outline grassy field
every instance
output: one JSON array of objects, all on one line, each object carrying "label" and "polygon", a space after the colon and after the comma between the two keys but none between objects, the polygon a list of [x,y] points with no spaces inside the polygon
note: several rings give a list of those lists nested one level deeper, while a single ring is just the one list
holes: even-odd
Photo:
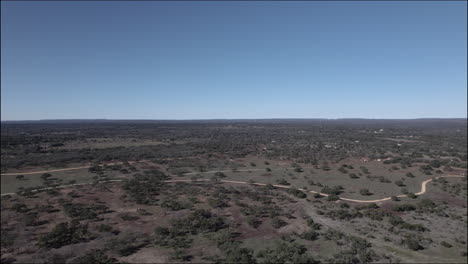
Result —
[{"label": "grassy field", "polygon": [[[234,170],[230,167],[220,166],[202,171],[198,170],[193,167],[181,167],[177,169],[191,173],[179,176],[173,175],[174,179],[189,179],[195,176],[201,178],[211,178],[219,171],[226,176],[220,179],[271,184],[281,184],[281,180],[288,182],[290,186],[320,192],[325,185],[331,187],[340,185],[344,188],[341,196],[353,199],[370,200],[403,194],[403,188],[414,193],[421,191],[421,182],[437,175],[425,175],[419,171],[417,167],[395,170],[389,165],[377,161],[365,162],[350,160],[337,164],[330,165],[330,170],[326,171],[301,164],[296,165],[302,168],[302,172],[298,172],[291,162],[266,160],[254,157],[234,160],[235,163],[244,165]],[[43,186],[43,181],[40,174],[24,175],[24,180],[18,180],[15,176],[1,175],[1,193],[15,192],[21,187],[25,188]],[[92,182],[96,174],[91,173],[86,169],[55,172],[51,173],[54,178],[61,179],[61,184],[67,184],[71,181],[78,183]],[[127,176],[116,170],[106,170],[105,174],[110,179],[119,179]],[[359,191],[364,188],[370,191],[371,195],[362,195]],[[338,171],[342,164],[347,164],[346,173]],[[403,181],[404,187],[396,186],[395,181]],[[368,170],[368,174],[362,173],[361,166],[365,166]],[[358,175],[358,179],[351,179],[349,173]],[[392,182],[384,182],[380,181],[381,176]],[[407,172],[413,173],[414,177],[406,177]],[[162,164],[152,164],[157,167]],[[38,168],[35,170],[42,170],[45,168]],[[348,165],[353,166],[351,170]]]}]

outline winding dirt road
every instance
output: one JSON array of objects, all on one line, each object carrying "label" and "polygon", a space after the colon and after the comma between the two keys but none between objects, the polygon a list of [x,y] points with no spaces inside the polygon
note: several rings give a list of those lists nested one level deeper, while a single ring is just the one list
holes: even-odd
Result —
[{"label": "winding dirt road", "polygon": [[[26,175],[46,173],[61,171],[75,170],[89,168],[92,166],[90,165],[88,166],[76,167],[70,168],[50,170],[19,173],[5,173],[0,175]],[[340,200],[359,203],[376,203],[391,200],[391,197],[373,200],[360,200],[341,197],[339,196]],[[264,183],[251,183],[242,181],[224,180],[219,180],[219,182],[225,183],[264,186],[269,185]],[[211,180],[209,179],[205,179],[189,180],[182,179],[178,180],[169,180],[165,181],[166,183],[189,182],[206,182]],[[434,179],[429,179],[421,182],[421,191],[414,194],[418,196],[426,193],[427,187],[427,183],[431,182]],[[211,173],[222,172],[227,172],[230,170],[226,170],[222,171],[217,171],[195,172],[186,173],[183,175],[191,175]],[[57,188],[66,188],[75,186],[88,185],[93,183],[82,183],[78,184],[65,185],[56,187]],[[447,175],[445,176],[441,176],[435,177],[435,179],[444,178],[448,178],[452,177],[457,178],[462,178],[466,176],[458,175]],[[298,190],[305,192],[312,193],[317,193],[323,196],[328,196],[328,194],[303,189],[299,188]],[[283,185],[271,185],[276,188],[290,189],[295,187]],[[114,165],[123,164],[123,162],[116,162],[114,163],[109,163],[99,166],[110,165]],[[246,169],[242,170],[237,171],[253,171],[264,170],[262,169]],[[13,195],[17,193],[5,193],[0,196]],[[110,180],[109,182],[119,182],[124,180]],[[398,195],[395,197],[406,197],[408,196],[403,194],[402,195]],[[51,187],[40,189],[41,190],[45,190],[52,189]],[[136,162],[128,162],[130,165]]]}]

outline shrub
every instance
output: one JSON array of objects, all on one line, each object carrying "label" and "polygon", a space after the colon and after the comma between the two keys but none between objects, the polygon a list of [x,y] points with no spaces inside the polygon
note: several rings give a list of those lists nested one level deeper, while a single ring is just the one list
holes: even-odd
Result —
[{"label": "shrub", "polygon": [[302,198],[302,199],[307,197],[306,193],[295,188],[291,188],[287,190],[287,192],[293,195],[298,198]]},{"label": "shrub", "polygon": [[351,179],[358,179],[361,178],[354,173],[350,173],[349,176]]},{"label": "shrub", "polygon": [[158,170],[152,170],[150,171],[146,171],[145,175],[137,174],[134,175],[134,179],[123,181],[122,187],[132,199],[134,199],[137,204],[155,204],[157,200],[155,197],[159,194],[161,188],[166,184],[163,182],[169,178],[162,172]]},{"label": "shrub", "polygon": [[38,246],[46,248],[59,248],[66,245],[78,243],[88,241],[92,238],[88,232],[86,225],[81,225],[76,221],[72,221],[70,225],[67,223],[61,223],[55,226],[52,231],[46,234],[39,238]]},{"label": "shrub", "polygon": [[359,191],[361,195],[368,196],[372,194],[368,189],[360,189],[360,191]]},{"label": "shrub", "polygon": [[440,244],[444,247],[450,248],[453,246],[451,244],[445,241],[442,241]]},{"label": "shrub", "polygon": [[335,201],[339,200],[339,196],[335,194],[330,194],[327,198],[328,201]]},{"label": "shrub", "polygon": [[282,178],[283,179],[278,179],[277,182],[278,184],[283,185],[290,185],[290,183],[286,181],[286,180]]},{"label": "shrub", "polygon": [[173,260],[185,262],[183,261],[189,261],[194,257],[191,255],[187,254],[185,250],[178,248],[180,249],[175,249],[171,254],[170,258]]},{"label": "shrub", "polygon": [[48,173],[45,173],[41,175],[41,179],[46,180],[51,177],[52,177],[52,175]]},{"label": "shrub", "polygon": [[30,210],[27,206],[26,204],[22,203],[16,203],[11,206],[11,210],[22,213],[25,213],[29,211]]},{"label": "shrub", "polygon": [[395,205],[393,208],[394,211],[412,211],[416,209],[416,207],[414,205],[410,204],[401,204],[399,205]]},{"label": "shrub", "polygon": [[303,239],[312,241],[317,239],[319,237],[319,233],[312,230],[308,231],[307,231],[301,234],[300,237]]},{"label": "shrub", "polygon": [[139,217],[135,215],[130,214],[125,212],[126,213],[123,213],[119,214],[119,216],[122,220],[127,221],[134,221],[139,219]]},{"label": "shrub", "polygon": [[344,166],[341,167],[337,170],[345,174],[346,173],[348,172],[345,168]]},{"label": "shrub", "polygon": [[317,223],[316,224],[312,218],[307,218],[307,225],[313,230],[320,230],[321,228],[321,224]]},{"label": "shrub", "polygon": [[251,216],[247,218],[247,223],[251,226],[255,228],[256,228],[262,224],[262,221],[259,219],[253,216]]},{"label": "shrub", "polygon": [[314,193],[313,196],[315,198],[321,198],[322,196],[318,193]]},{"label": "shrub", "polygon": [[173,248],[187,248],[191,246],[192,241],[193,240],[185,236],[188,232],[181,230],[179,230],[173,227],[169,228],[163,227],[156,227],[155,232],[154,243],[159,246]]},{"label": "shrub", "polygon": [[13,245],[15,240],[17,236],[12,233],[7,231],[3,229],[1,229],[0,242],[0,244],[2,248],[6,248],[11,246]]},{"label": "shrub", "polygon": [[64,203],[63,206],[65,214],[75,219],[80,220],[89,219],[93,219],[97,218],[98,214],[104,213],[108,212],[108,207],[102,204],[88,205],[77,203]]},{"label": "shrub", "polygon": [[106,248],[116,253],[120,256],[128,256],[134,253],[144,246],[148,244],[149,240],[142,234],[128,233],[116,238],[109,240],[105,245]]},{"label": "shrub", "polygon": [[321,191],[321,193],[329,194],[333,194],[338,195],[342,192],[343,188],[342,186],[333,186],[335,187],[324,186]]},{"label": "shrub", "polygon": [[340,209],[338,210],[332,210],[327,212],[326,215],[331,218],[333,219],[346,220],[350,220],[358,217],[362,217],[362,215],[360,212],[356,211],[351,211]]},{"label": "shrub", "polygon": [[425,249],[419,244],[418,240],[412,238],[408,238],[403,240],[402,239],[402,244],[406,245],[408,248],[414,251]]},{"label": "shrub", "polygon": [[304,171],[301,167],[297,167],[293,170],[296,172],[300,173]]},{"label": "shrub", "polygon": [[277,229],[287,225],[287,223],[279,218],[278,217],[274,217],[272,220],[272,226]]},{"label": "shrub", "polygon": [[105,224],[100,224],[96,226],[96,230],[100,232],[111,232],[113,230],[112,226]]},{"label": "shrub", "polygon": [[217,172],[214,174],[216,177],[223,178],[228,177],[222,172]]},{"label": "shrub", "polygon": [[255,264],[256,262],[255,258],[253,256],[253,252],[251,249],[243,248],[238,247],[236,244],[231,244],[231,247],[230,247],[225,250],[225,254],[226,256],[222,263],[238,263]]},{"label": "shrub", "polygon": [[46,220],[39,221],[38,218],[38,214],[36,213],[29,213],[24,216],[24,221],[26,226],[38,226],[42,225],[46,223],[48,223],[48,221]]},{"label": "shrub", "polygon": [[197,209],[188,216],[184,218],[180,219],[175,219],[173,223],[174,227],[182,231],[194,234],[200,233],[211,232],[215,232],[226,227],[226,224],[223,218],[215,215],[208,211],[200,209]]},{"label": "shrub", "polygon": [[419,232],[423,232],[429,230],[422,225],[420,224],[412,224],[404,222],[401,225],[400,223],[400,228],[405,229],[406,229]]},{"label": "shrub", "polygon": [[88,252],[84,255],[77,258],[73,260],[73,263],[80,264],[87,264],[92,263],[107,264],[118,263],[120,262],[116,259],[108,256],[101,250],[97,250],[95,249]]},{"label": "shrub", "polygon": [[396,182],[395,180],[395,184],[400,187],[406,186],[405,185],[401,180],[397,180]]},{"label": "shrub", "polygon": [[319,263],[315,259],[307,254],[307,249],[302,245],[296,243],[292,243],[281,241],[282,242],[277,242],[273,248],[269,248],[262,250],[258,251],[257,257],[260,258],[262,263],[311,263],[309,264],[315,263]]},{"label": "shrub", "polygon": [[175,199],[166,199],[161,203],[161,207],[169,209],[173,211],[177,211],[191,208],[191,205],[187,203],[182,203]]}]

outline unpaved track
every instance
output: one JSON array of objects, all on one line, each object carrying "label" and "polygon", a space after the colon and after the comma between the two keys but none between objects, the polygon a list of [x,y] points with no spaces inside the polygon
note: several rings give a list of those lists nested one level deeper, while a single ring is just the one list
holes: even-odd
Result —
[{"label": "unpaved track", "polygon": [[[79,169],[88,168],[92,166],[84,166],[82,167],[78,167],[62,169],[55,170],[41,171],[32,172],[24,173],[19,173],[1,174],[4,175],[16,175],[37,174],[58,171],[75,170]],[[373,200],[361,200],[345,198],[339,196],[340,200],[359,203],[376,203],[391,200],[391,197]],[[264,186],[269,185],[264,183],[251,183],[242,181],[224,180],[220,180],[218,181],[223,183],[240,184],[244,184],[260,186]],[[177,180],[169,180],[165,181],[166,183],[189,182],[206,182],[211,180],[209,179],[204,179],[190,180],[181,179]],[[434,179],[429,179],[422,182],[421,185],[421,191],[414,194],[418,196],[426,193],[427,187],[426,189],[427,183],[431,182]],[[186,173],[183,175],[191,175],[211,173],[222,172],[228,172],[228,170],[223,171],[216,171],[196,172]],[[88,185],[93,183],[82,183],[78,184],[65,185],[56,187],[57,188],[66,188],[75,186]],[[459,175],[448,175],[444,176],[440,176],[434,178],[436,179],[443,178],[451,178],[449,177],[461,178],[466,177]],[[317,193],[323,196],[328,196],[328,194],[312,191],[307,190],[299,188],[298,190],[305,192],[313,193]],[[294,187],[282,185],[272,185],[273,187],[287,189],[295,188]],[[237,170],[240,171],[257,171],[263,169],[245,169],[243,170]],[[108,163],[104,165],[109,165],[124,164],[121,162],[117,162],[115,163]],[[13,195],[17,193],[5,193],[0,196]],[[120,182],[124,180],[110,180],[106,182]],[[406,197],[408,196],[403,194],[402,195],[398,195],[395,197]],[[41,190],[45,190],[52,189],[52,187],[40,189]],[[136,163],[134,162],[129,162],[129,164]]]},{"label": "unpaved track", "polygon": [[[55,172],[66,171],[75,170],[86,169],[91,167],[95,165],[87,165],[85,166],[75,167],[59,169],[47,170],[40,171],[26,172],[5,173],[0,174],[2,175],[9,176],[26,175],[29,175],[46,173]],[[123,162],[108,162],[110,163],[98,164],[98,166],[104,166],[109,165],[107,166],[114,165],[120,165],[125,163]],[[160,160],[175,160],[184,159],[197,158],[194,156],[189,156],[191,157],[177,158],[171,158],[157,159]],[[138,161],[129,161],[128,164],[141,163],[150,162],[147,160],[142,160]]]},{"label": "unpaved track", "polygon": [[[91,167],[94,165],[86,165],[88,166],[75,167],[59,169],[47,170],[40,171],[26,172],[6,173],[2,173],[1,175],[9,176],[26,175],[40,174],[47,173],[65,171],[75,170],[86,169]],[[107,163],[99,165],[97,166],[113,165],[117,165],[124,164],[124,162],[110,162],[112,163]],[[127,162],[130,164],[136,163],[136,161],[129,161],[131,162]]]}]

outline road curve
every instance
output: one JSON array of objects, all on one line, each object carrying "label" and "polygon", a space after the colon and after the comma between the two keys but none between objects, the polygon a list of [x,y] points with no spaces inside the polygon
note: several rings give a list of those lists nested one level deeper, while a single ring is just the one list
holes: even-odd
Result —
[{"label": "road curve", "polygon": [[[74,170],[85,169],[92,167],[94,165],[86,165],[88,166],[75,167],[59,169],[47,170],[40,171],[26,172],[6,173],[2,173],[1,176],[5,175],[6,176],[28,175],[38,174],[55,172],[66,171]],[[107,163],[99,165],[97,166],[113,165],[117,165],[124,164],[124,162],[110,162],[112,163]],[[130,161],[129,164],[132,164],[136,162],[137,161]]]},{"label": "road curve", "polygon": [[[351,202],[362,203],[376,203],[391,200],[391,197],[373,200],[361,200],[346,198],[339,196],[339,200]],[[269,185],[264,183],[249,182],[228,180],[220,180],[218,181],[224,183],[241,184],[261,186]],[[189,179],[179,179],[177,180],[169,180],[165,181],[166,183],[191,182],[205,182],[212,181],[209,179],[199,179],[195,180]],[[426,193],[427,187],[426,189],[427,183],[431,182],[433,179],[429,179],[421,182],[421,191],[414,195],[418,196]],[[66,188],[76,186],[88,185],[93,183],[81,183],[79,184],[75,184],[59,186],[54,188]],[[435,179],[444,178],[448,178],[452,177],[457,178],[462,178],[466,176],[458,175],[447,175],[445,176],[439,176],[435,177]],[[322,196],[329,196],[328,194],[312,191],[307,190],[299,188],[298,190],[305,192],[312,193],[316,193]],[[276,188],[290,189],[295,187],[283,185],[271,185]],[[218,171],[206,171],[208,172],[192,173],[187,173],[183,175],[189,175],[205,173],[212,173]],[[14,195],[17,193],[5,193],[0,196]],[[109,180],[108,182],[120,182],[124,180]],[[395,197],[406,197],[408,196],[403,194],[402,195],[398,195]],[[52,187],[48,187],[39,190],[45,190],[52,189]],[[260,170],[258,169],[250,169],[253,170]],[[244,171],[249,171],[247,170],[241,170]],[[72,169],[77,169],[76,167]]]}]

